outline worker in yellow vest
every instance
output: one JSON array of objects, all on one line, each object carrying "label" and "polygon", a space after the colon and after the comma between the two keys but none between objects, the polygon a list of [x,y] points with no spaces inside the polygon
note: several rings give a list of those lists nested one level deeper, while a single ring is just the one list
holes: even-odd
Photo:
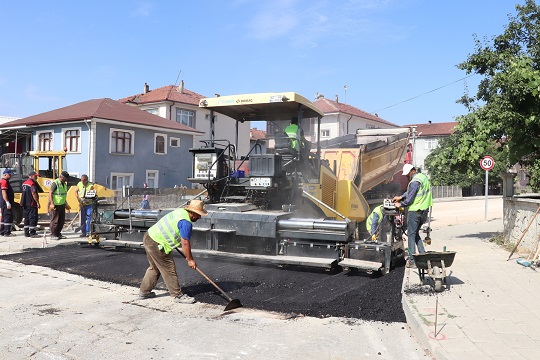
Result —
[{"label": "worker in yellow vest", "polygon": [[[407,224],[408,248],[410,254],[415,254],[417,247],[420,254],[425,253],[425,249],[419,233],[422,226],[426,221],[430,208],[433,204],[432,192],[430,183],[426,175],[418,172],[412,164],[404,164],[402,175],[407,176],[409,180],[407,191],[403,195],[394,197],[393,201],[396,207],[408,207]],[[415,267],[414,258],[410,255],[406,266]]]},{"label": "worker in yellow vest", "polygon": [[67,182],[69,178],[69,173],[66,171],[62,171],[59,177],[51,183],[49,194],[49,202],[50,224],[51,240],[57,240],[67,238],[61,234],[65,221],[65,211],[71,209],[66,200],[67,198]]},{"label": "worker in yellow vest", "polygon": [[382,224],[384,217],[382,213],[383,205],[378,205],[380,206],[376,206],[368,217],[366,221],[366,228],[369,233],[372,241],[377,241],[377,239],[381,240],[382,230]]},{"label": "worker in yellow vest", "polygon": [[91,232],[92,208],[92,199],[86,197],[87,193],[91,190],[95,190],[93,184],[89,182],[88,177],[85,173],[81,177],[81,181],[77,185],[75,192],[79,203],[80,213],[81,234],[80,237],[85,237],[89,236]]},{"label": "worker in yellow vest", "polygon": [[149,264],[141,284],[139,294],[139,299],[146,299],[155,297],[157,295],[152,291],[156,285],[160,276],[162,276],[170,295],[176,302],[189,304],[195,302],[194,298],[182,292],[178,280],[175,264],[172,253],[173,249],[181,247],[187,261],[189,267],[196,270],[196,263],[192,255],[190,241],[192,230],[192,223],[195,222],[203,216],[207,215],[203,201],[199,200],[191,200],[187,207],[177,209],[169,213],[148,229],[143,238],[143,243]]}]

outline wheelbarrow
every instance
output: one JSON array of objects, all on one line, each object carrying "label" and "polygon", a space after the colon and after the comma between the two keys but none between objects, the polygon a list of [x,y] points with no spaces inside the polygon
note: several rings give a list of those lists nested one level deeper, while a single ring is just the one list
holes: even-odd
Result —
[{"label": "wheelbarrow", "polygon": [[429,251],[423,254],[414,254],[413,256],[419,275],[420,279],[424,284],[426,275],[433,280],[435,291],[439,292],[443,291],[443,283],[448,286],[446,279],[446,268],[451,266],[454,260],[456,252],[450,251],[436,252],[438,251]]}]

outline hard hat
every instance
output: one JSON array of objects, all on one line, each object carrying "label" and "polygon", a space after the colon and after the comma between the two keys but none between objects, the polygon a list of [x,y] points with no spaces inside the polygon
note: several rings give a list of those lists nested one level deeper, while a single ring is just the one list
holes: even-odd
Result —
[{"label": "hard hat", "polygon": [[408,175],[411,170],[415,168],[414,167],[412,164],[406,164],[403,166],[403,170],[402,175]]}]

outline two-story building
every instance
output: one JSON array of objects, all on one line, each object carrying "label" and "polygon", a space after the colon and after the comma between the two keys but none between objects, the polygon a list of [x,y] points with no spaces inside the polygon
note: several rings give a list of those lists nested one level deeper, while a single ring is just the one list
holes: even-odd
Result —
[{"label": "two-story building", "polygon": [[0,130],[5,139],[10,134],[9,142],[16,143],[18,151],[41,150],[39,151],[66,150],[67,171],[72,175],[79,177],[84,173],[88,175],[90,180],[115,190],[120,189],[125,185],[141,187],[145,181],[151,187],[173,187],[182,183],[187,183],[186,179],[191,176],[192,166],[192,159],[189,155],[189,149],[193,147],[193,138],[204,133],[184,124],[168,120],[139,109],[108,98],[90,100],[47,112],[16,120],[0,125]]},{"label": "two-story building", "polygon": [[[210,111],[199,107],[199,102],[204,96],[187,89],[184,86],[183,80],[178,86],[174,85],[169,85],[152,90],[150,89],[149,85],[145,83],[142,93],[130,96],[119,100],[120,102],[130,105],[136,106],[142,110],[175,122],[191,127],[200,131],[201,135],[195,136],[194,145],[196,148],[205,144],[200,141],[209,140],[212,136],[212,130],[210,124]],[[231,143],[235,145],[239,156],[246,155],[250,147],[250,121],[239,122],[224,115],[215,113],[214,118],[215,125],[213,131],[213,138],[216,140],[224,140],[217,143],[222,145]]]},{"label": "two-story building", "polygon": [[426,158],[434,149],[438,147],[441,139],[448,137],[455,131],[456,122],[447,122],[435,123],[429,120],[428,123],[407,125],[404,127],[410,127],[414,129],[413,134],[414,135],[411,140],[412,148],[412,164],[423,172],[427,173],[424,162]]}]

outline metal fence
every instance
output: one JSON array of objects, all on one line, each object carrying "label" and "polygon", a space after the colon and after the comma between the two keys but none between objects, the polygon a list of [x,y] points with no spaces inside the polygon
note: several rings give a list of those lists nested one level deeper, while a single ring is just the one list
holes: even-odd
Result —
[{"label": "metal fence", "polygon": [[462,188],[458,186],[433,186],[432,189],[433,198],[441,198],[458,197],[463,197]]}]

